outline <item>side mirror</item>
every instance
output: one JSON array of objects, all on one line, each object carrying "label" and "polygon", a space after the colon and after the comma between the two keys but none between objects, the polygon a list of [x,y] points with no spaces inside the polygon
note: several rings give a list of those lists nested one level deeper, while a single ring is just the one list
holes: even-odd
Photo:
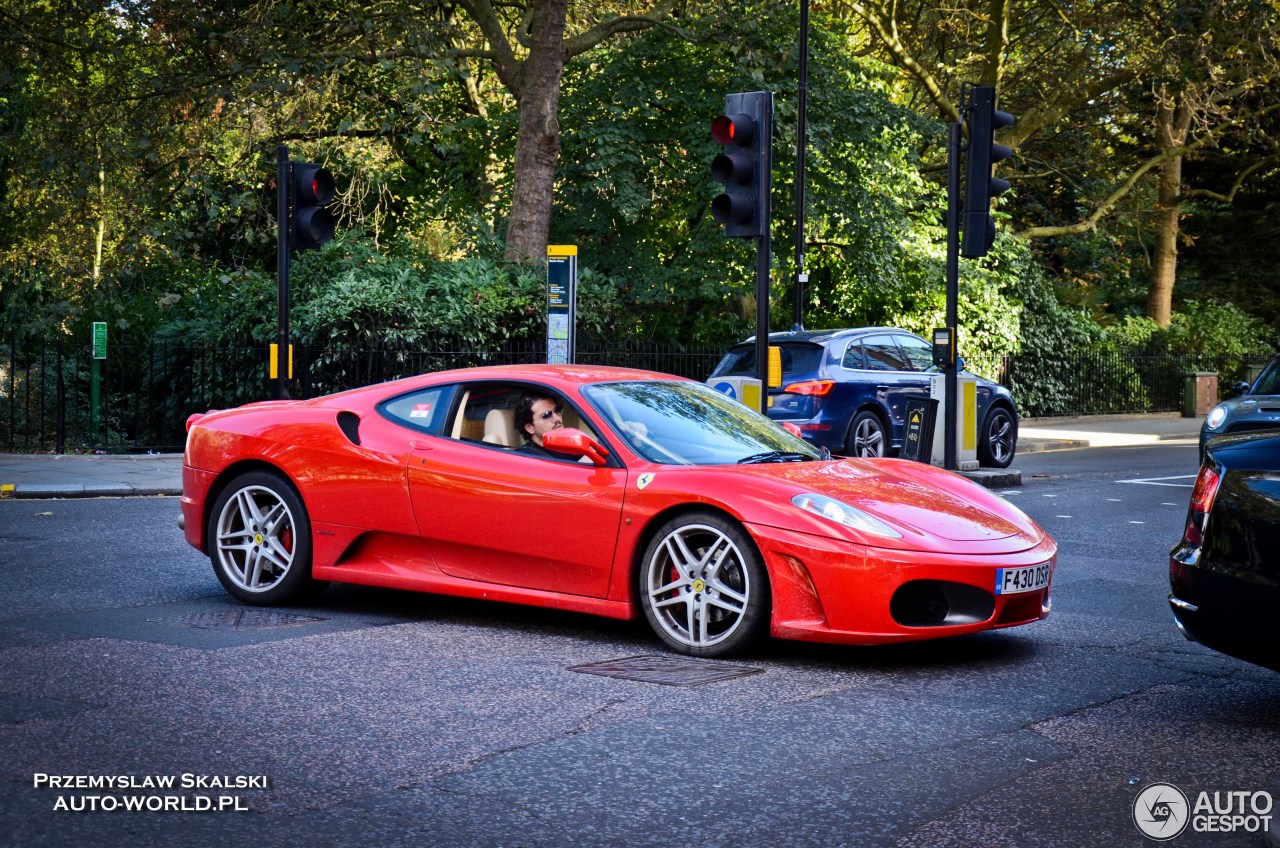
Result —
[{"label": "side mirror", "polygon": [[575,428],[561,428],[549,432],[543,435],[542,445],[547,449],[577,457],[588,457],[595,466],[604,466],[608,460],[608,453],[604,446],[593,440],[585,433]]},{"label": "side mirror", "polygon": [[1238,397],[1247,394],[1251,388],[1250,383],[1241,381],[1232,384],[1229,389],[1230,397]]},{"label": "side mirror", "polygon": [[783,422],[781,425],[782,428],[792,435],[798,438],[803,438],[803,433],[800,428],[800,427],[791,422]]}]

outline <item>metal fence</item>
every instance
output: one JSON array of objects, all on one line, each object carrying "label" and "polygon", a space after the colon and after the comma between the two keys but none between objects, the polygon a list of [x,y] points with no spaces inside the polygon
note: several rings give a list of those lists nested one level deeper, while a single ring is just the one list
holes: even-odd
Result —
[{"label": "metal fence", "polygon": [[[93,407],[91,350],[87,346],[59,342],[0,345],[0,452],[117,452],[180,451],[184,443],[186,418],[193,413],[271,398],[275,387],[268,374],[268,353],[263,347],[213,348],[168,341],[138,346],[115,345],[100,366],[99,404]],[[1182,409],[1188,374],[1213,372],[1223,393],[1231,382],[1251,378],[1268,355],[1223,357],[1171,357],[1072,350],[1050,360],[968,358],[968,369],[1011,387],[1023,417],[1174,411]],[[436,344],[416,350],[350,349],[296,345],[291,397],[304,398],[445,368],[546,361],[543,341],[525,341],[498,349],[476,349],[439,339]],[[705,380],[726,348],[612,344],[598,341],[579,344],[577,362],[643,368]]]},{"label": "metal fence", "polygon": [[[185,442],[185,421],[191,414],[274,397],[275,381],[270,379],[268,351],[265,347],[216,348],[173,342],[111,346],[108,359],[99,362],[99,404],[93,405],[91,350],[86,346],[59,342],[0,345],[0,452],[180,452]],[[545,341],[514,343],[500,349],[477,349],[443,340],[425,349],[339,349],[295,344],[293,378],[288,386],[292,398],[307,398],[421,373],[459,367],[545,362]],[[724,347],[683,347],[644,345],[617,345],[599,342],[578,349],[578,363],[635,367],[705,379],[724,353]]]}]

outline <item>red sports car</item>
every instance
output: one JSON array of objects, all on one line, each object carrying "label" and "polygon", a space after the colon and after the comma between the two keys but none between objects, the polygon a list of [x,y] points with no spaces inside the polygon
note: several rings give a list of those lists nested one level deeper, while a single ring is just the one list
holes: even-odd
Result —
[{"label": "red sports car", "polygon": [[769,419],[695,381],[639,370],[582,366],[517,366],[455,370],[399,380],[305,401],[270,401],[190,417],[184,464],[183,524],[188,542],[208,554],[226,591],[247,604],[273,605],[297,601],[329,580],[545,606],[626,619],[643,615],[665,644],[682,653],[713,657],[739,652],[761,636],[852,644],[877,644],[949,636],[1034,622],[1048,615],[1057,544],[1018,508],[963,477],[921,463],[892,459],[833,459]]}]

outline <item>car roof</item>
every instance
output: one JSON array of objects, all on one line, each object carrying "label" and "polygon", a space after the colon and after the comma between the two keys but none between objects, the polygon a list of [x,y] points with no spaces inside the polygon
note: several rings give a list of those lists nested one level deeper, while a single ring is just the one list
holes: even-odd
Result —
[{"label": "car roof", "polygon": [[578,365],[516,364],[473,367],[431,372],[351,389],[298,402],[302,404],[326,406],[368,393],[380,396],[386,393],[455,382],[509,380],[515,382],[534,381],[563,387],[569,384],[581,385],[605,382],[662,380],[683,381],[687,378],[661,372],[613,366]]},{"label": "car roof", "polygon": [[[836,329],[787,331],[770,333],[769,338],[770,343],[803,342],[818,344],[824,344],[830,341],[877,333],[884,333],[889,332],[914,334],[901,328],[880,326],[869,326],[865,327]],[[734,346],[738,347],[755,342],[755,335]]]}]

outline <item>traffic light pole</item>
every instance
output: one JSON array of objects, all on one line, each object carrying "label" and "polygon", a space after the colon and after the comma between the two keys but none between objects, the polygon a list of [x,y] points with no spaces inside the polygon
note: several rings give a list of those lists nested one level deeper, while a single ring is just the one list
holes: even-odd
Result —
[{"label": "traffic light pole", "polygon": [[767,416],[768,404],[769,343],[770,309],[770,262],[771,238],[768,225],[763,234],[757,237],[756,286],[757,312],[756,317],[757,327],[755,349],[755,373],[760,382],[760,413]]},{"label": "traffic light pole", "polygon": [[289,399],[288,387],[289,358],[289,307],[290,295],[289,282],[290,260],[289,227],[290,214],[289,193],[291,181],[291,166],[288,147],[280,144],[277,149],[277,205],[278,249],[277,253],[278,275],[278,315],[275,399]]},{"label": "traffic light pole", "polygon": [[[949,124],[948,157],[948,186],[946,280],[946,312],[945,325],[948,331],[952,352],[958,350],[958,261],[959,253],[961,124],[957,122]],[[958,471],[957,444],[958,358],[954,353],[948,357],[945,373],[944,410],[944,466],[947,470]]]},{"label": "traffic light pole", "polygon": [[805,270],[805,168],[807,121],[809,0],[801,0],[800,14],[799,58],[797,100],[797,130],[795,180],[796,208],[795,241],[795,269],[793,331],[803,331],[804,288],[809,278]]}]

